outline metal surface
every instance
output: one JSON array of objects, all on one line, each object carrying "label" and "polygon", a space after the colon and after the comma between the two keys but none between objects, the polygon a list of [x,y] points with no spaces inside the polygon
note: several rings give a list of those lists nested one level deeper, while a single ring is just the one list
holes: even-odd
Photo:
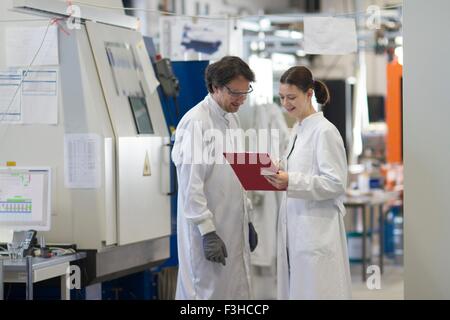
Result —
[{"label": "metal surface", "polygon": [[108,109],[110,118],[116,137],[136,137],[138,135],[129,103],[127,93],[118,92],[120,86],[115,82],[105,43],[112,45],[126,46],[131,51],[142,66],[142,73],[138,74],[137,78],[143,86],[142,87],[152,124],[155,133],[148,136],[168,136],[163,113],[159,97],[156,90],[152,92],[147,77],[156,77],[145,47],[145,44],[141,33],[134,31],[91,22],[87,21],[86,26],[87,32],[94,57],[96,67]]},{"label": "metal surface", "polygon": [[[350,196],[346,196],[344,204],[347,208],[353,209],[356,214],[361,210],[362,220],[362,281],[365,282],[367,278],[367,261],[368,263],[366,247],[368,233],[366,221],[368,214],[371,220],[375,212],[374,207],[378,208],[377,213],[378,211],[380,225],[379,230],[379,262],[380,272],[383,273],[384,269],[384,242],[383,238],[384,226],[384,217],[385,213],[383,210],[383,205],[399,198],[399,192],[382,192],[384,191],[370,195]],[[372,262],[372,255],[369,251],[369,261]]]},{"label": "metal surface", "polygon": [[116,201],[115,194],[116,190],[115,185],[115,163],[114,145],[113,138],[105,138],[105,183],[105,245],[113,245],[117,243],[117,236],[116,232],[117,228],[116,209]]},{"label": "metal surface", "polygon": [[25,261],[26,263],[26,300],[33,300],[33,259],[31,256],[27,256]]},{"label": "metal surface", "polygon": [[96,278],[104,277],[126,270],[148,265],[154,262],[160,262],[168,258],[169,258],[169,247],[170,249],[169,237],[162,238],[121,246],[109,248],[101,252],[97,253],[96,260]]},{"label": "metal surface", "polygon": [[[33,270],[37,270],[50,267],[61,263],[70,262],[82,259],[86,257],[86,253],[83,252],[79,252],[74,254],[61,256],[57,256],[50,258],[44,258],[36,257],[32,258],[32,266]],[[27,266],[27,260],[31,256],[17,260],[4,259],[3,261],[4,267],[4,271],[11,272],[20,272],[25,270]]]},{"label": "metal surface", "polygon": [[[121,137],[118,141],[118,222],[119,226],[118,233],[120,245],[128,244],[162,237],[170,234],[170,199],[168,195],[170,191],[169,161],[168,154],[169,150],[163,150],[164,142],[161,137]],[[148,156],[150,163],[151,176],[144,177],[142,173],[146,156]]]},{"label": "metal surface", "polygon": [[16,260],[7,259],[3,261],[3,269],[5,277],[8,282],[25,282],[26,286],[26,300],[33,300],[33,283],[48,279],[55,277],[61,277],[61,298],[64,300],[70,298],[70,292],[69,292],[66,284],[67,276],[67,268],[70,262],[82,259],[86,257],[86,253],[82,252],[64,256],[54,257],[46,259],[37,257],[34,258],[30,256]]},{"label": "metal surface", "polygon": [[4,290],[3,273],[3,260],[0,256],[0,300],[3,300]]},{"label": "metal surface", "polygon": [[[66,1],[48,0],[14,0],[13,5],[13,10],[16,11],[31,14],[39,15],[53,18],[58,16],[65,17],[69,17],[71,10],[70,10]],[[120,14],[99,8],[91,7],[79,4],[74,4],[79,8],[80,18],[84,20],[89,20],[136,30],[138,27],[138,19],[124,14]]]},{"label": "metal surface", "polygon": [[[170,142],[161,105],[157,91],[150,91],[149,77],[155,77],[141,34],[135,31],[117,28],[105,25],[87,22],[86,26],[100,80],[108,109],[111,123],[116,137],[117,157],[117,213],[118,245],[124,245],[158,238],[170,235],[170,198],[168,194],[170,190],[170,160],[169,149],[164,146]],[[105,44],[125,47],[138,61],[142,68],[142,72],[136,72],[134,79],[142,86],[144,99],[147,106],[154,133],[150,134],[138,134],[131,109],[128,97],[114,80],[113,71]],[[144,175],[148,158],[149,173]]]}]

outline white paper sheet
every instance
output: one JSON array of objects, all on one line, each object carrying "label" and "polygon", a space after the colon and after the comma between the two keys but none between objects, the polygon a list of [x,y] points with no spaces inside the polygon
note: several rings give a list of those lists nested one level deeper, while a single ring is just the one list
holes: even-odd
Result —
[{"label": "white paper sheet", "polygon": [[8,71],[0,72],[0,123],[22,123],[21,91],[19,87],[22,79],[22,75],[20,71],[14,72]]},{"label": "white paper sheet", "polygon": [[58,120],[58,72],[57,68],[48,69],[29,70],[25,76],[25,69],[23,73],[24,78],[22,86],[23,123],[30,124],[57,124]]},{"label": "white paper sheet", "polygon": [[[6,44],[5,44],[7,64],[10,67],[29,66],[34,56],[38,50],[41,44],[47,28],[47,26],[42,27],[12,27],[6,29]],[[50,26],[42,46],[32,66],[47,65],[59,65],[58,50],[58,30],[56,26]]]},{"label": "white paper sheet", "polygon": [[230,27],[227,21],[214,21],[203,19],[195,21],[189,18],[177,17],[162,17],[160,20],[160,28],[161,40],[160,44],[163,55],[168,57],[174,61],[199,60],[218,60],[231,52],[229,43]]},{"label": "white paper sheet", "polygon": [[101,184],[101,139],[99,135],[95,134],[66,134],[64,138],[64,168],[65,188],[78,188],[82,189],[89,188],[100,188]]},{"label": "white paper sheet", "polygon": [[355,21],[354,19],[346,18],[322,17],[308,17],[304,19],[304,49],[307,54],[324,54],[337,55],[348,54],[357,51],[357,39]]}]

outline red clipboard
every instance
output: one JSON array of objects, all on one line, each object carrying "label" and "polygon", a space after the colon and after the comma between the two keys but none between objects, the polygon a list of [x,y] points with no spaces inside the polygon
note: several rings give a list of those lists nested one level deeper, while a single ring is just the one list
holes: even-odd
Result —
[{"label": "red clipboard", "polygon": [[263,172],[276,174],[278,170],[267,153],[225,153],[224,151],[223,155],[232,168],[239,180],[245,190],[252,191],[282,191],[287,189],[278,189],[271,185],[261,173]]}]

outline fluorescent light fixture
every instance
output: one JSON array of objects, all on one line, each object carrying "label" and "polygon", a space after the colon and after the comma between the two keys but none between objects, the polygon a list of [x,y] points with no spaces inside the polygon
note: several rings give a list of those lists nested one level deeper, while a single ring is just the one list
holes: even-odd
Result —
[{"label": "fluorescent light fixture", "polygon": [[302,49],[300,49],[296,51],[296,55],[300,57],[304,57],[306,56],[306,52]]},{"label": "fluorescent light fixture", "polygon": [[259,21],[259,26],[260,24],[261,29],[265,30],[270,28],[271,26],[271,22],[268,18],[264,18]]},{"label": "fluorescent light fixture", "polygon": [[347,81],[349,84],[354,85],[356,84],[356,78],[354,77],[349,77],[348,76]]},{"label": "fluorescent light fixture", "polygon": [[257,23],[252,22],[243,20],[239,22],[240,27],[245,30],[256,32],[260,31],[260,25]]},{"label": "fluorescent light fixture", "polygon": [[303,33],[298,31],[290,31],[290,37],[293,39],[303,39]]},{"label": "fluorescent light fixture", "polygon": [[275,36],[280,37],[286,38],[290,37],[290,31],[288,30],[276,30],[274,33]]},{"label": "fluorescent light fixture", "polygon": [[276,71],[283,71],[283,72],[289,68],[290,67],[296,64],[296,59],[295,55],[291,54],[277,53],[272,53],[271,57],[273,64],[273,70]]},{"label": "fluorescent light fixture", "polygon": [[298,31],[282,30],[276,30],[274,33],[275,36],[280,37],[287,38],[296,39],[300,40],[303,39],[303,33]]},{"label": "fluorescent light fixture", "polygon": [[259,41],[258,48],[260,51],[264,50],[265,48],[265,42],[263,41]]}]

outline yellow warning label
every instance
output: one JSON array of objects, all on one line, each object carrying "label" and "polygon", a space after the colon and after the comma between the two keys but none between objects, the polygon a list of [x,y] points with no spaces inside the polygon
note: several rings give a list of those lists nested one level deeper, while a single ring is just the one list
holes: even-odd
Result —
[{"label": "yellow warning label", "polygon": [[151,176],[151,170],[149,158],[148,151],[146,151],[146,154],[144,162],[143,176]]}]

